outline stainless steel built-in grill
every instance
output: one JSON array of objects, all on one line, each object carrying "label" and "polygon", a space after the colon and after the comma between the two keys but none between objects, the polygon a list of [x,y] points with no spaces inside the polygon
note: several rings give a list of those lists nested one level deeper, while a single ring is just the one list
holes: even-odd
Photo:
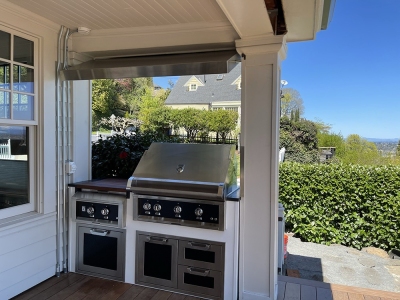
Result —
[{"label": "stainless steel built-in grill", "polygon": [[134,219],[145,221],[158,222],[212,229],[224,230],[225,210],[224,200],[237,189],[237,183],[235,151],[235,146],[231,145],[189,144],[159,143],[153,143],[143,156],[132,176],[128,179],[127,190],[133,191],[134,209]]}]

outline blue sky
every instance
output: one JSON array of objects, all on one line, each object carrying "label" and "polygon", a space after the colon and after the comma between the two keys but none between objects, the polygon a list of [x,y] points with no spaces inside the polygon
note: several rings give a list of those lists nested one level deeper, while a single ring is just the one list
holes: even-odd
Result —
[{"label": "blue sky", "polygon": [[[288,87],[298,90],[303,99],[305,108],[304,118],[314,121],[319,120],[332,126],[332,131],[346,136],[355,133],[363,137],[374,138],[400,138],[400,0],[337,0],[333,18],[327,30],[318,32],[316,40],[304,42],[289,43],[287,57],[282,66],[282,78],[288,81]],[[154,78],[155,83],[167,88],[169,79],[176,82],[177,77]]]}]

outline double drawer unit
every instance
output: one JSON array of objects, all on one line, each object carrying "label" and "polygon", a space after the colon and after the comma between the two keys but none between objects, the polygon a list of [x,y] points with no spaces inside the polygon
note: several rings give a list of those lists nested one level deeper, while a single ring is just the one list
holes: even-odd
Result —
[{"label": "double drawer unit", "polygon": [[165,288],[170,290],[192,295],[214,299],[223,299],[224,283],[224,263],[225,245],[224,243],[162,235],[144,232],[137,232],[136,239],[136,283],[160,288]]}]

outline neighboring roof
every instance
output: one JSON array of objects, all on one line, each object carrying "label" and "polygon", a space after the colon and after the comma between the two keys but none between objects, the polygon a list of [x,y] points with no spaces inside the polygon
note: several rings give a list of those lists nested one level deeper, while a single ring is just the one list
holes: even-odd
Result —
[{"label": "neighboring roof", "polygon": [[237,84],[233,84],[241,75],[241,63],[237,63],[239,64],[228,73],[223,75],[222,80],[217,80],[217,77],[222,74],[202,75],[197,75],[195,76],[204,86],[199,85],[196,91],[190,91],[185,84],[194,76],[180,76],[165,102],[166,105],[181,104],[206,104],[219,101],[241,101],[241,89],[237,89]]}]

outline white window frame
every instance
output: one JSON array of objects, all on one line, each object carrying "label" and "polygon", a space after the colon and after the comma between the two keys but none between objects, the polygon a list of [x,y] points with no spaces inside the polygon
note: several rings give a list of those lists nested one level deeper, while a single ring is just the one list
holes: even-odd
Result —
[{"label": "white window frame", "polygon": [[225,106],[224,108],[225,110],[239,112],[239,107],[237,106]]},{"label": "white window frame", "polygon": [[0,25],[0,30],[5,32],[11,34],[11,59],[7,60],[2,58],[0,60],[10,63],[10,91],[10,108],[12,111],[13,101],[13,65],[19,65],[23,66],[25,65],[14,61],[14,35],[28,40],[34,43],[34,61],[33,66],[28,66],[34,70],[34,89],[33,120],[24,120],[0,119],[0,126],[20,126],[29,128],[28,170],[29,182],[28,191],[29,203],[15,206],[8,208],[0,209],[0,220],[35,211],[39,212],[38,195],[38,179],[39,175],[38,168],[38,151],[39,153],[38,146],[38,128],[39,90],[39,83],[40,79],[39,74],[39,38],[11,28]]},{"label": "white window frame", "polygon": [[239,113],[239,106],[231,105],[226,106],[224,105],[214,105],[213,107],[212,105],[212,110],[225,110],[234,111]]},{"label": "white window frame", "polygon": [[197,89],[197,84],[196,83],[192,83],[191,85],[190,83],[189,90],[190,91],[196,91]]}]

